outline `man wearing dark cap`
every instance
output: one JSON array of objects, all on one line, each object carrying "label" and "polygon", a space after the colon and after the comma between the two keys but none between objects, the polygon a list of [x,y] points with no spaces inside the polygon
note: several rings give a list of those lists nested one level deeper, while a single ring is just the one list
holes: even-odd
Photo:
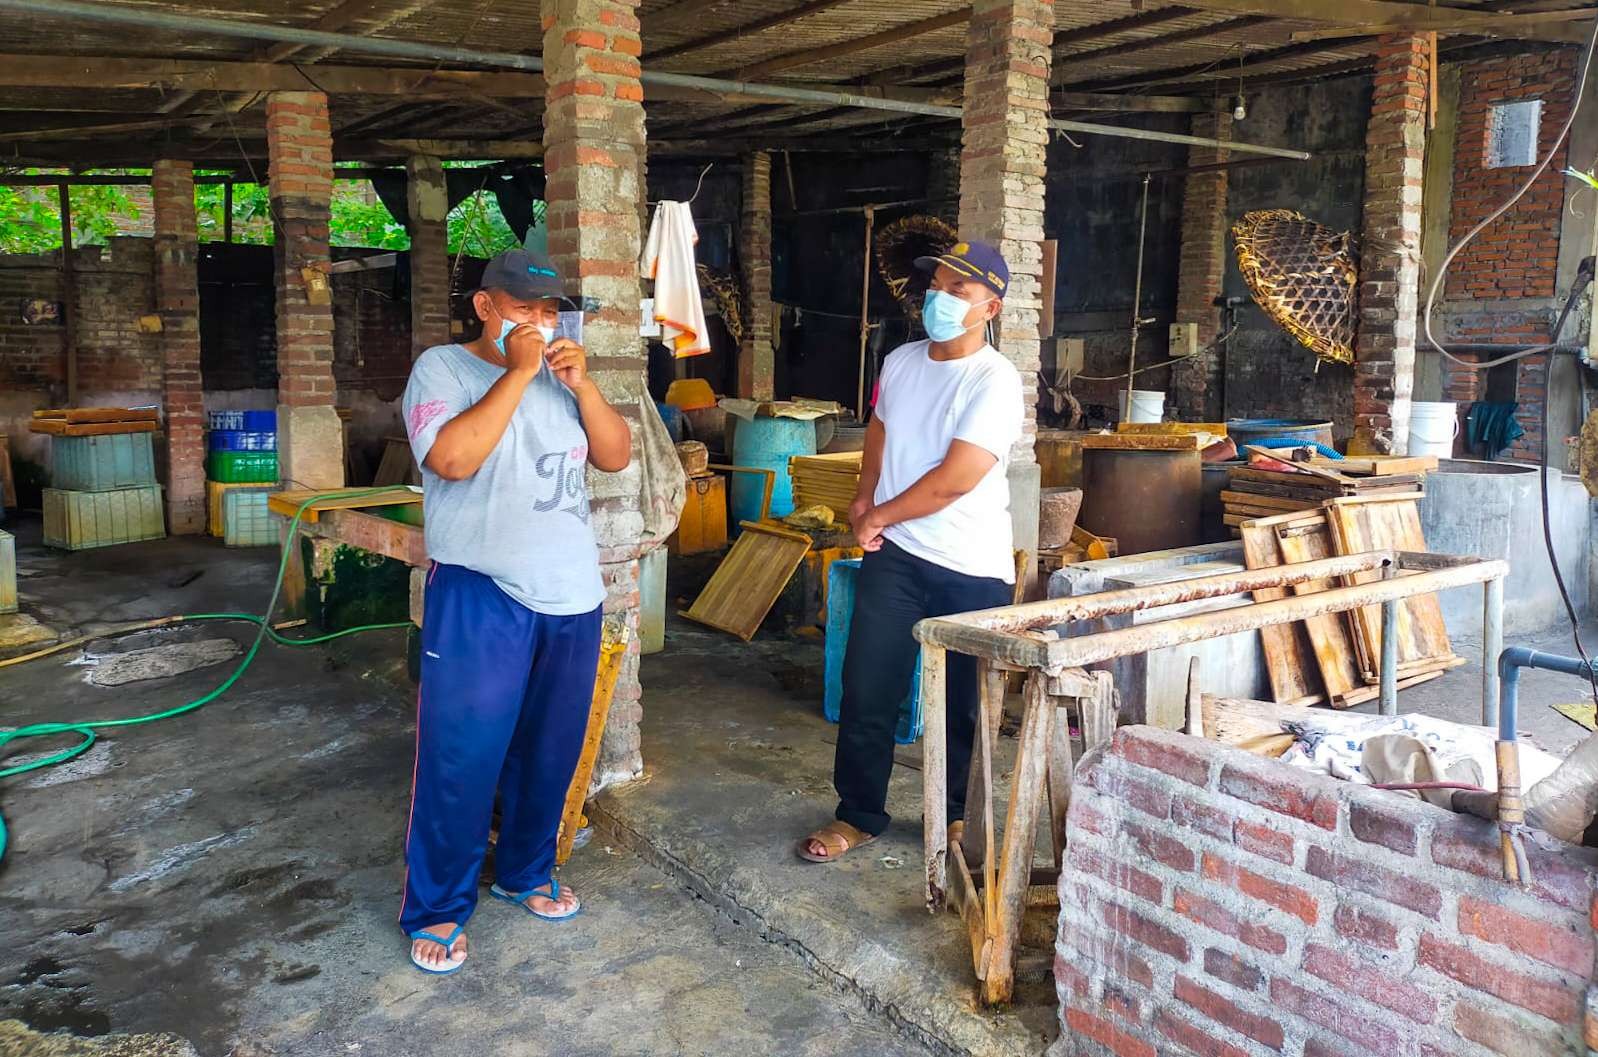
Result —
[{"label": "man wearing dark cap", "polygon": [[556,920],[577,914],[581,904],[553,875],[557,826],[584,736],[598,664],[603,593],[586,487],[586,467],[618,472],[630,462],[630,429],[588,376],[585,352],[575,341],[553,338],[562,299],[560,279],[546,259],[516,249],[490,260],[472,300],[484,330],[471,342],[430,347],[415,362],[402,403],[412,450],[423,472],[427,569],[413,795],[405,848],[406,874],[399,924],[412,940],[410,958],[417,968],[436,975],[457,971],[466,959],[465,925],[474,911],[497,789],[503,809],[491,893],[541,919]]},{"label": "man wearing dark cap", "polygon": [[[920,619],[1010,604],[1013,595],[1014,563],[1006,465],[1010,449],[1020,439],[1024,414],[1021,381],[1017,369],[986,341],[987,324],[998,315],[1009,281],[1008,268],[996,248],[977,242],[960,242],[945,254],[917,259],[916,266],[932,274],[922,313],[928,339],[899,346],[884,362],[874,415],[867,429],[858,493],[851,508],[851,524],[864,551],[846,656],[834,779],[840,799],[835,820],[799,842],[795,851],[809,862],[831,862],[882,834],[890,821],[886,805],[899,705],[909,693],[918,651],[911,629]],[[966,786],[979,700],[976,665],[973,658],[950,655],[947,676],[948,817],[954,825],[964,819]]]}]

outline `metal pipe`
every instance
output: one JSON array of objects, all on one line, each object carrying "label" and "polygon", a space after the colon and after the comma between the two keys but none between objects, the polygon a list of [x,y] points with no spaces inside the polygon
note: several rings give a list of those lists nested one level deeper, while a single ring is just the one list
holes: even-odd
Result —
[{"label": "metal pipe", "polygon": [[1500,683],[1496,659],[1503,650],[1503,579],[1494,579],[1483,583],[1483,600],[1482,691],[1482,725],[1493,727],[1498,725]]},{"label": "metal pipe", "polygon": [[[1533,668],[1584,677],[1589,677],[1589,665],[1579,658],[1542,652],[1527,647],[1515,646],[1503,649],[1498,656],[1497,668],[1501,685],[1498,728],[1500,740],[1514,740],[1517,723],[1519,678],[1522,668]],[[1598,671],[1598,659],[1591,664],[1591,670]]]},{"label": "metal pipe", "polygon": [[1141,296],[1146,238],[1146,226],[1149,191],[1151,179],[1146,174],[1142,182],[1139,236],[1134,291],[1134,303],[1132,311],[1125,409],[1123,413],[1123,421],[1132,423],[1133,397],[1136,380],[1136,364],[1137,344],[1141,327]]},{"label": "metal pipe", "polygon": [[[158,11],[72,0],[0,0],[0,10],[24,11],[40,17],[170,30],[184,35],[209,34],[281,42],[418,59],[433,65],[446,61],[543,73],[542,58],[507,52],[485,51],[428,42],[415,42]],[[837,106],[960,119],[962,108],[879,98],[866,95],[645,70],[640,74],[641,83],[703,91],[713,96],[732,95],[771,99],[780,102]],[[1050,129],[1194,146],[1225,147],[1231,151],[1299,160],[1311,158],[1309,152],[1150,130],[1052,118],[1046,122]]]},{"label": "metal pipe", "polygon": [[[1380,714],[1387,716],[1397,716],[1398,653],[1397,646],[1398,599],[1390,599],[1382,603],[1381,620],[1381,643],[1379,676],[1380,682]],[[1393,580],[1397,569],[1389,562],[1383,569],[1382,578],[1385,582]]]}]

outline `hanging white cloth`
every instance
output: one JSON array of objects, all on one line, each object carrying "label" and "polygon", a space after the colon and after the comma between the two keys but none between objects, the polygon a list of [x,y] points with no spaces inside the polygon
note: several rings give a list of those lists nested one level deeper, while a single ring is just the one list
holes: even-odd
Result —
[{"label": "hanging white cloth", "polygon": [[657,204],[641,263],[641,275],[654,281],[654,318],[663,327],[663,343],[679,358],[709,353],[710,348],[695,259],[696,230],[688,203],[663,201]]}]

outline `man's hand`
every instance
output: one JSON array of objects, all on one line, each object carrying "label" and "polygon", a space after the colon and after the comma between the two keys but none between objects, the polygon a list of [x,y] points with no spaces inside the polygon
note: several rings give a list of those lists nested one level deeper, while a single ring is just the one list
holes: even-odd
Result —
[{"label": "man's hand", "polygon": [[557,379],[574,392],[584,385],[588,380],[585,348],[565,337],[554,340],[548,348],[545,354],[551,369]]},{"label": "man's hand", "polygon": [[890,524],[879,515],[879,508],[872,508],[857,519],[852,519],[852,524],[857,541],[865,552],[875,552],[881,549],[883,541],[882,531]]},{"label": "man's hand", "polygon": [[535,325],[524,323],[513,329],[503,342],[507,372],[521,372],[530,378],[541,369],[546,357],[546,347],[542,336]]},{"label": "man's hand", "polygon": [[873,504],[870,497],[866,495],[858,495],[854,500],[849,509],[849,516],[850,524],[857,526],[864,520],[872,508]]}]

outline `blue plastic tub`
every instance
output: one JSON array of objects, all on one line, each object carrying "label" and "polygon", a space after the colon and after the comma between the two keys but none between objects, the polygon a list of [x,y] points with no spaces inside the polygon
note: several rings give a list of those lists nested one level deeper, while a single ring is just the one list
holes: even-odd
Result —
[{"label": "blue plastic tub", "polygon": [[276,432],[236,430],[211,430],[209,434],[208,447],[209,451],[254,451],[258,452],[277,451]]},{"label": "blue plastic tub", "polygon": [[51,438],[51,486],[58,489],[77,491],[104,491],[149,486],[157,483],[151,433],[135,433],[75,437],[61,436]]},{"label": "blue plastic tub", "polygon": [[[750,420],[738,422],[734,435],[734,463],[738,466],[773,470],[775,474],[770,510],[770,517],[779,518],[792,513],[794,508],[789,462],[792,456],[816,454],[816,429],[813,421],[771,417],[756,417]],[[764,481],[758,475],[734,473],[731,485],[730,509],[735,523],[759,520]]]},{"label": "blue plastic tub", "polygon": [[276,432],[276,414],[274,410],[228,410],[226,411],[213,411],[208,414],[208,429],[213,430],[232,430],[258,432]]},{"label": "blue plastic tub", "polygon": [[[855,598],[855,587],[862,559],[838,559],[831,564],[828,578],[827,621],[825,636],[825,664],[824,715],[829,722],[838,723],[841,706],[843,666]],[[895,739],[898,744],[910,744],[919,739],[923,731],[923,724],[920,700],[920,660],[919,653],[911,685],[906,697],[900,704]]]}]

